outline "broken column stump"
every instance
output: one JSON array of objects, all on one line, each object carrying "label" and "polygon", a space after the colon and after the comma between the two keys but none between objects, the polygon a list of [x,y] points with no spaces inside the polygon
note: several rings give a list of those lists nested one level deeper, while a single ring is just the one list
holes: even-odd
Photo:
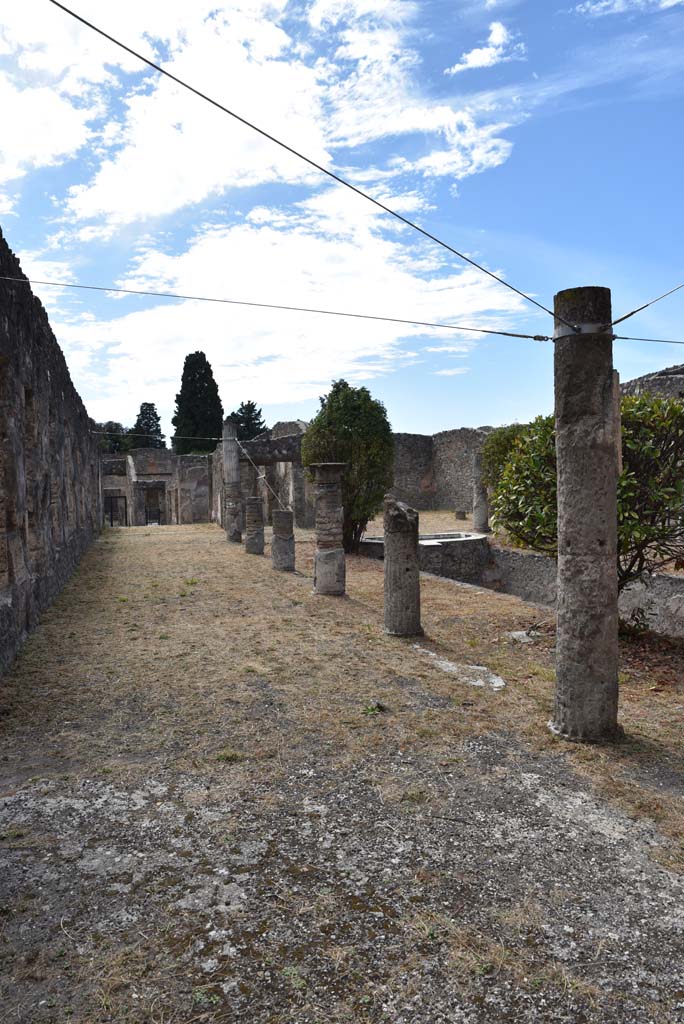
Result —
[{"label": "broken column stump", "polygon": [[595,742],[620,738],[618,718],[617,464],[617,430],[612,361],[611,293],[607,288],[583,287],[562,291],[555,296],[554,369],[558,500],[558,572],[555,710],[551,730],[566,739]]},{"label": "broken column stump", "polygon": [[419,517],[417,511],[387,494],[384,501],[384,626],[387,633],[398,636],[414,636],[423,634],[420,618],[420,584],[418,555]]},{"label": "broken column stump", "polygon": [[481,451],[473,453],[472,464],[473,490],[473,531],[481,533],[487,533],[491,532],[489,524],[489,502],[486,485],[483,480],[483,456]]},{"label": "broken column stump", "polygon": [[264,547],[263,501],[259,496],[246,497],[245,506],[245,551],[250,554],[263,555]]},{"label": "broken column stump", "polygon": [[295,568],[295,542],[293,528],[293,512],[289,510],[280,510],[274,509],[272,515],[273,533],[271,549],[272,563],[274,569],[279,571],[292,572]]},{"label": "broken column stump", "polygon": [[223,524],[229,542],[241,543],[242,537],[241,529],[240,478],[240,468],[236,424],[228,417],[223,424],[222,440],[223,468]]},{"label": "broken column stump", "polygon": [[315,520],[316,544],[314,566],[314,592],[321,595],[340,596],[345,595],[346,577],[345,554],[343,546],[343,511],[341,491],[342,474],[345,468],[346,463],[319,463],[311,466],[315,475]]}]

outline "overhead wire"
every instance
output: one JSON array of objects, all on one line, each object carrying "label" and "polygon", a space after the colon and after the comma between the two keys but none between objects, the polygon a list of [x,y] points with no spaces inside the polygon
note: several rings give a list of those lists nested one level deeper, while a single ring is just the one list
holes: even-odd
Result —
[{"label": "overhead wire", "polygon": [[149,297],[156,297],[205,302],[326,315],[427,327],[485,334],[491,334],[538,341],[550,341],[551,337],[544,335],[532,335],[493,329],[478,328],[464,325],[422,321],[417,319],[402,318],[310,307],[306,307],[178,293],[94,285],[27,278],[17,278],[0,275],[0,279],[9,282],[117,293]]},{"label": "overhead wire", "polygon": [[[681,283],[668,291],[613,321],[607,326],[615,326],[656,303],[673,294],[684,287],[684,283]],[[647,339],[637,339],[639,340],[645,340]]]},{"label": "overhead wire", "polygon": [[[129,289],[112,286],[96,285],[0,275],[0,281],[14,283],[119,293],[145,297],[156,297],[242,306],[258,308],[325,315],[392,323],[498,336],[541,342],[548,342],[554,340],[551,336],[536,334],[535,335],[488,328],[478,328],[466,325],[352,312],[314,307],[308,307],[232,299],[220,297],[137,289]],[[621,336],[613,334],[611,340],[624,340],[664,344],[684,345],[684,341],[676,340]],[[577,337],[576,333],[555,338],[560,341],[563,337]],[[220,438],[205,438],[209,440],[220,440]]]},{"label": "overhead wire", "polygon": [[[238,448],[240,449],[256,471],[257,480],[262,480],[266,486],[271,492],[275,498],[281,510],[286,510],[286,508],[283,504],[280,497],[268,481],[266,472],[262,473],[259,472],[259,468],[239,440],[235,438]],[[290,505],[286,507],[290,510]]]},{"label": "overhead wire", "polygon": [[399,221],[445,249],[548,314],[552,316],[576,332],[577,326],[556,315],[552,311],[532,297],[503,279],[451,245],[347,180],[296,149],[177,76],[89,21],[57,0],[48,0],[55,6],[87,27],[156,71],[197,96],[293,155],[302,160],[339,184],[356,193]]}]

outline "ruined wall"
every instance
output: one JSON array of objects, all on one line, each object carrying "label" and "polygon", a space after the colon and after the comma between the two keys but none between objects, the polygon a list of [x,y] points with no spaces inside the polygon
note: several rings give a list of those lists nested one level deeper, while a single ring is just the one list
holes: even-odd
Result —
[{"label": "ruined wall", "polygon": [[684,365],[676,365],[635,379],[621,384],[621,391],[623,395],[638,395],[646,393],[663,398],[672,398],[678,400],[684,399]]},{"label": "ruined wall", "polygon": [[481,448],[487,433],[487,429],[462,428],[438,433],[433,436],[433,471],[435,483],[434,507],[440,509],[457,509],[472,513],[473,503],[472,458],[475,451]]},{"label": "ruined wall", "polygon": [[433,437],[428,435],[404,433],[394,433],[394,477],[392,492],[397,499],[419,510],[435,509],[434,499],[436,490],[433,471]]},{"label": "ruined wall", "polygon": [[[8,667],[22,638],[36,623],[40,613],[60,591],[99,528],[101,520],[98,447],[87,412],[70,379],[68,368],[40,301],[33,296],[29,286],[0,280],[0,669]],[[19,264],[0,232],[0,275],[24,278]]]},{"label": "ruined wall", "polygon": [[181,524],[209,522],[212,505],[212,491],[213,477],[210,464],[210,457],[206,455],[182,455],[177,457],[177,476],[178,510],[177,521]]},{"label": "ruined wall", "polygon": [[[264,522],[270,523],[273,509],[279,507],[271,487],[284,506],[293,508],[295,525],[299,527],[312,526],[314,521],[313,490],[301,464],[301,440],[303,428],[307,425],[300,421],[278,423],[271,431],[266,431],[251,441],[243,442],[244,447],[258,467],[258,471],[240,450],[240,488],[244,515],[245,498],[258,495],[263,498]],[[210,457],[211,494],[209,508],[209,518],[221,525],[221,498],[223,491],[223,469],[222,446],[220,443]],[[285,434],[284,429],[297,429],[296,434]]]}]

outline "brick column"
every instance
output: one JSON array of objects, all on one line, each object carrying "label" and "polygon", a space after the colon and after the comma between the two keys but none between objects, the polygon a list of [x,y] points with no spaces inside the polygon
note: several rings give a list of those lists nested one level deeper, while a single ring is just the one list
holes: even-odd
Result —
[{"label": "brick column", "polygon": [[273,568],[279,571],[295,571],[295,542],[293,528],[293,511],[274,509],[272,513],[273,535],[271,549],[272,562]]},{"label": "brick column", "polygon": [[245,552],[252,554],[263,555],[264,549],[263,503],[261,498],[257,496],[246,497],[245,506]]}]

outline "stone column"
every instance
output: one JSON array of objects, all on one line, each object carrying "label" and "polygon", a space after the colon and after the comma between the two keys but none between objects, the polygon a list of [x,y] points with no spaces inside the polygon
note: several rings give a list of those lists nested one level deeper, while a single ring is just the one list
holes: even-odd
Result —
[{"label": "stone column", "polygon": [[390,495],[386,495],[384,502],[384,624],[386,633],[399,636],[414,636],[423,634],[420,619],[420,588],[418,554],[419,518],[417,511],[396,500]]},{"label": "stone column", "polygon": [[274,509],[272,513],[273,536],[271,548],[272,564],[274,569],[281,571],[292,572],[295,568],[295,542],[293,528],[293,512],[289,510]]},{"label": "stone column", "polygon": [[341,479],[346,463],[319,463],[311,466],[315,474],[315,519],[316,545],[314,567],[314,593],[324,595],[341,596],[345,594],[345,555],[343,547],[343,512],[341,492]]},{"label": "stone column", "polygon": [[490,529],[488,516],[489,512],[489,503],[487,489],[483,481],[483,460],[482,451],[473,453],[472,462],[473,490],[473,531],[481,533],[490,533]]},{"label": "stone column", "polygon": [[245,526],[245,552],[252,554],[263,555],[264,549],[263,500],[257,496],[246,497]]},{"label": "stone column", "polygon": [[241,533],[240,472],[239,453],[237,443],[237,426],[230,418],[226,418],[223,424],[222,444],[223,452],[223,499],[222,524],[225,528],[228,540],[235,543],[241,543],[242,537]]},{"label": "stone column", "polygon": [[615,740],[621,732],[617,720],[618,698],[618,660],[616,432],[612,356],[611,299],[609,288],[584,287],[562,291],[555,296],[554,314],[580,329],[578,333],[556,318],[554,371],[558,498],[558,577],[555,711],[551,729],[564,738],[583,741]]}]

